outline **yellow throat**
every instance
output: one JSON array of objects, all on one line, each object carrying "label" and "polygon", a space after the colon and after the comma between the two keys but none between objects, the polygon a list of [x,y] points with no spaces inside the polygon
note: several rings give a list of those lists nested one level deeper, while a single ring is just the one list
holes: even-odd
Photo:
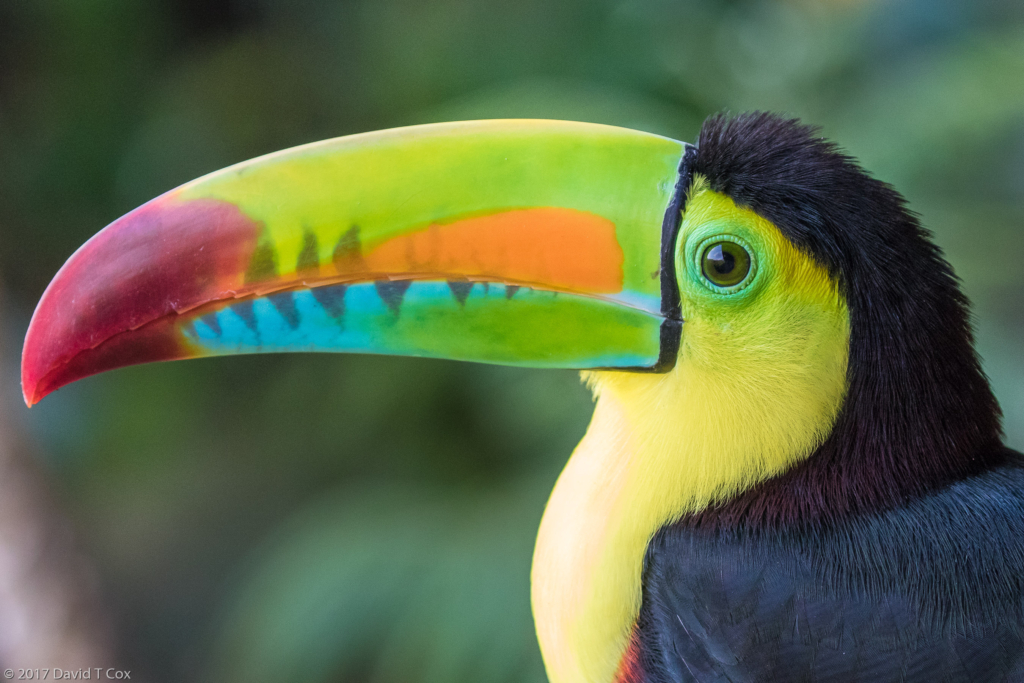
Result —
[{"label": "yellow throat", "polygon": [[[774,225],[704,186],[697,180],[678,237],[677,272],[685,321],[677,364],[671,372],[659,375],[606,372],[583,373],[597,400],[591,425],[559,478],[545,512],[537,539],[532,570],[532,605],[544,661],[552,683],[613,683],[640,609],[643,557],[654,532],[684,515],[729,498],[784,471],[807,457],[829,435],[845,393],[850,319],[844,302],[828,272],[791,244]],[[702,284],[692,255],[699,244],[718,234],[734,235],[750,245],[757,256],[757,272],[746,292],[725,296]]]}]

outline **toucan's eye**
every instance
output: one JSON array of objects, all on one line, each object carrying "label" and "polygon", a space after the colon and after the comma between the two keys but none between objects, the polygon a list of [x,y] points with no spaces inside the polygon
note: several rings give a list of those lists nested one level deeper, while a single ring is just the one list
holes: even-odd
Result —
[{"label": "toucan's eye", "polygon": [[704,277],[717,287],[733,287],[743,282],[750,272],[751,268],[751,257],[744,247],[734,242],[724,240],[715,242],[707,246],[701,258],[701,267]]}]

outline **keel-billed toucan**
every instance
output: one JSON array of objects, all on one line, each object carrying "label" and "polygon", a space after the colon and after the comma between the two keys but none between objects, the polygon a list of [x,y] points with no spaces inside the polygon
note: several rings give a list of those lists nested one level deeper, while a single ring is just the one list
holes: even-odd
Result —
[{"label": "keel-billed toucan", "polygon": [[353,136],[297,148],[237,165],[174,189],[110,224],[75,253],[44,292],[26,337],[21,381],[29,405],[66,383],[104,370],[149,361],[265,351],[346,351],[450,358],[532,367],[581,369],[597,400],[591,425],[556,484],[541,525],[533,566],[533,610],[547,671],[553,683],[697,681],[1024,681],[1024,456],[1001,445],[1000,412],[974,353],[966,303],[950,268],[897,193],[799,122],[756,114],[708,119],[696,145],[613,127],[549,121],[491,121],[424,126]]}]

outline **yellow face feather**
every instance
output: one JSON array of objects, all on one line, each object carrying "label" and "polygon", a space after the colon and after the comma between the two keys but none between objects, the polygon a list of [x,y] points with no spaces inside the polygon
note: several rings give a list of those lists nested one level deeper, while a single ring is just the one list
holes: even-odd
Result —
[{"label": "yellow face feather", "polygon": [[[640,608],[642,562],[648,542],[658,529],[686,514],[730,498],[804,460],[829,435],[845,394],[850,320],[845,303],[828,271],[790,243],[773,224],[696,180],[678,237],[676,263],[684,323],[677,365],[664,375],[611,372],[583,373],[597,400],[592,423],[559,479],[543,517],[532,566],[533,608],[544,658],[552,683],[612,683]],[[720,236],[742,245],[752,256],[751,275],[735,289],[719,289],[701,273],[701,256]]]}]

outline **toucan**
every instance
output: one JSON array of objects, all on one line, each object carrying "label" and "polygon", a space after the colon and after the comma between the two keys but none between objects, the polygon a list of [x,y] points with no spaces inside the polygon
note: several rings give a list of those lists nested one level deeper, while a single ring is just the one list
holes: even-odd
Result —
[{"label": "toucan", "polygon": [[[578,368],[597,399],[591,425],[560,476],[543,516],[532,564],[532,605],[542,654],[551,683],[780,682],[1024,682],[1024,456],[1002,444],[1001,413],[974,350],[967,302],[949,265],[898,192],[870,175],[813,127],[771,113],[711,116],[694,145],[618,127],[556,121],[500,120],[425,125],[356,135],[298,147],[235,165],[172,190],[108,225],[71,256],[44,293],[26,332],[21,381],[28,405],[69,382],[112,368],[153,361],[272,351],[332,351],[410,355],[542,368]],[[993,267],[1012,267],[1013,256],[992,254]]]}]

